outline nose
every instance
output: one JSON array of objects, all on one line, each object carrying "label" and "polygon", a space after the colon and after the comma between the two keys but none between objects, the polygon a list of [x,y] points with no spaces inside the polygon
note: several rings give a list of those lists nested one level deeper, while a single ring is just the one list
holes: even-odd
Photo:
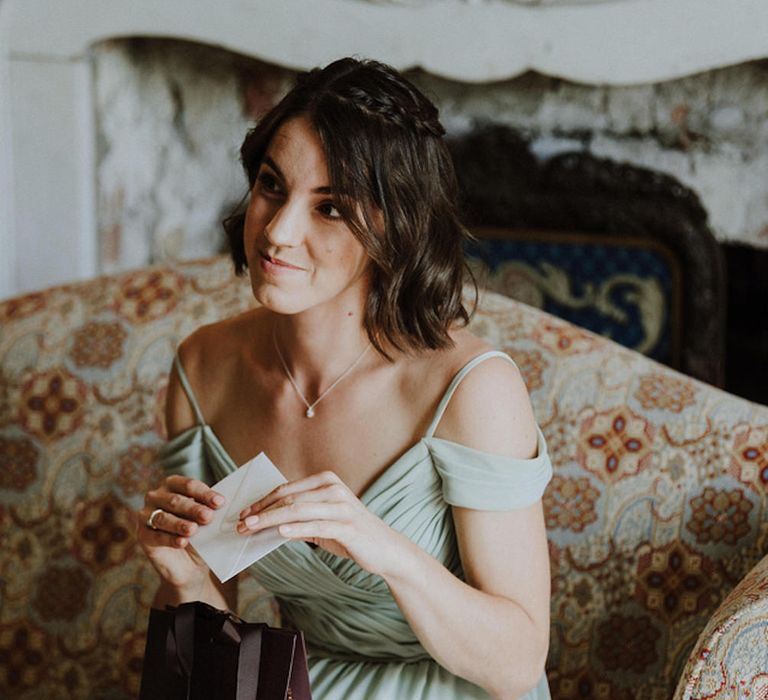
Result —
[{"label": "nose", "polygon": [[272,245],[279,247],[297,247],[304,238],[303,230],[307,223],[302,212],[301,207],[296,204],[286,201],[276,208],[264,228],[265,236]]}]

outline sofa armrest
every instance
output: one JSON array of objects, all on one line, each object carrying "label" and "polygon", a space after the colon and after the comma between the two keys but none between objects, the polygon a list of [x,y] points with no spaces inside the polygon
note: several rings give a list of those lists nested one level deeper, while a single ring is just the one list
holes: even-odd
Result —
[{"label": "sofa armrest", "polygon": [[679,681],[674,700],[717,700],[768,697],[768,597],[768,556],[766,556],[745,576],[712,616],[697,640]]}]

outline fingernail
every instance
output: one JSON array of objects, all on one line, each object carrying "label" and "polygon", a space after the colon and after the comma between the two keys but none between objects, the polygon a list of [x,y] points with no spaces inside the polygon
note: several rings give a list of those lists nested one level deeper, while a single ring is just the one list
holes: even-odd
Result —
[{"label": "fingernail", "polygon": [[211,500],[213,504],[217,507],[219,507],[224,504],[224,497],[219,494],[214,494]]},{"label": "fingernail", "polygon": [[245,519],[243,523],[247,526],[245,527],[251,528],[255,526],[259,521],[259,516],[253,515],[255,516],[250,516]]}]

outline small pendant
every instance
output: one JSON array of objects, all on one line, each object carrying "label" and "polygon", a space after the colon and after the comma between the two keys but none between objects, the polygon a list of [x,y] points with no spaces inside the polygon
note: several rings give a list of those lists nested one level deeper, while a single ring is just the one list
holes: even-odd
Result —
[{"label": "small pendant", "polygon": [[310,418],[314,416],[314,409],[311,405],[310,407],[308,407],[305,414],[307,418]]}]

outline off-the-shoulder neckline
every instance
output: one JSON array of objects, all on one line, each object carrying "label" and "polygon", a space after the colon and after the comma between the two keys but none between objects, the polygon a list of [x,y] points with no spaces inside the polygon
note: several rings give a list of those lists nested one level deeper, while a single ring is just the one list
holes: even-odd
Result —
[{"label": "off-the-shoulder neckline", "polygon": [[[430,444],[442,445],[452,449],[479,457],[485,460],[496,460],[504,464],[533,464],[545,458],[546,454],[545,443],[540,429],[537,425],[537,456],[529,458],[516,458],[487,452],[450,440],[433,436],[422,436],[407,448],[393,461],[381,470],[357,498],[366,505],[374,497],[376,490],[405,458],[420,447],[424,447],[429,454]],[[214,441],[219,452],[225,456],[230,473],[239,468],[210,425],[206,423],[193,425],[172,438],[168,443],[181,442],[195,431],[202,431],[203,435],[207,435]]]}]

